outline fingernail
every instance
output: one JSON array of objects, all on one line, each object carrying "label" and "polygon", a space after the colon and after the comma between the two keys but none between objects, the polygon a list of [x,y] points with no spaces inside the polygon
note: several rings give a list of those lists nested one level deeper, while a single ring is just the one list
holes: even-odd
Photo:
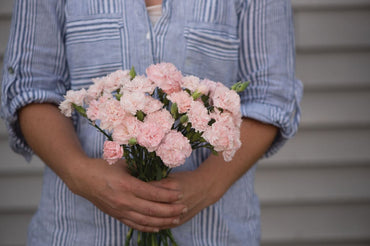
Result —
[{"label": "fingernail", "polygon": [[174,219],[173,222],[173,224],[179,224],[179,219]]},{"label": "fingernail", "polygon": [[158,230],[157,228],[153,230],[153,232],[158,233],[159,232],[159,228]]},{"label": "fingernail", "polygon": [[185,207],[183,210],[182,210],[183,215],[184,214],[189,210]]},{"label": "fingernail", "polygon": [[179,200],[183,198],[183,194],[179,194],[178,197]]}]

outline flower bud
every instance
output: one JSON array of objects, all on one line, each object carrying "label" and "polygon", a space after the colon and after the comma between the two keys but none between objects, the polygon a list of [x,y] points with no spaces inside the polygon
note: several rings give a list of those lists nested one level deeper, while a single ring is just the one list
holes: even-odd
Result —
[{"label": "flower bud", "polygon": [[180,122],[182,124],[183,124],[187,122],[188,122],[188,116],[187,115],[183,115],[182,117],[181,115]]},{"label": "flower bud", "polygon": [[177,119],[178,115],[178,108],[176,103],[174,103],[171,105],[171,109],[170,111],[172,116],[176,119]]},{"label": "flower bud", "polygon": [[130,77],[130,80],[133,80],[136,76],[136,72],[134,67],[133,65],[129,73]]},{"label": "flower bud", "polygon": [[130,138],[128,142],[129,145],[133,145],[137,144],[137,142],[136,138]]},{"label": "flower bud", "polygon": [[203,93],[196,91],[195,91],[192,95],[193,99],[196,100],[203,95],[201,94]]},{"label": "flower bud", "polygon": [[143,111],[140,110],[136,112],[136,116],[138,120],[143,121],[145,116],[143,112]]}]

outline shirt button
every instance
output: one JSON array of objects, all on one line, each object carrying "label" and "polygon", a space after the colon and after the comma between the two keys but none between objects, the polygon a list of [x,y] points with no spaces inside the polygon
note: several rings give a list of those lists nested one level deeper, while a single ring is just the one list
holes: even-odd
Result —
[{"label": "shirt button", "polygon": [[10,66],[9,65],[8,70],[9,74],[14,74],[14,68]]},{"label": "shirt button", "polygon": [[146,37],[147,40],[151,39],[150,38],[150,32],[147,32]]}]

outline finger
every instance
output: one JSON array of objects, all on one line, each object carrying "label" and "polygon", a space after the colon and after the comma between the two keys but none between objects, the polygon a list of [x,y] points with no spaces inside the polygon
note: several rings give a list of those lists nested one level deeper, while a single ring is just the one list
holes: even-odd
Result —
[{"label": "finger", "polygon": [[174,190],[161,187],[150,184],[141,181],[138,183],[134,182],[132,185],[132,192],[138,197],[147,200],[157,202],[170,203],[175,202],[181,199],[183,196],[182,192],[178,190]]},{"label": "finger", "polygon": [[133,201],[134,206],[132,206],[133,210],[134,211],[144,215],[155,217],[164,218],[168,218],[180,216],[185,213],[187,212],[187,208],[184,204],[176,203],[166,204],[168,203],[161,203],[143,200],[144,199],[137,199],[137,201]]},{"label": "finger", "polygon": [[151,181],[150,184],[157,187],[171,190],[180,191],[181,189],[180,185],[176,182],[173,181],[172,178],[168,177],[168,178],[163,179],[159,181]]},{"label": "finger", "polygon": [[126,219],[136,224],[144,227],[161,228],[169,228],[178,225],[180,221],[180,217],[161,218],[148,216],[147,216],[133,211],[129,213],[128,213],[126,217],[121,219]]},{"label": "finger", "polygon": [[134,222],[130,220],[126,219],[121,219],[120,221],[131,228],[132,228],[139,231],[144,232],[159,232],[159,228],[156,227],[144,226],[137,224]]}]

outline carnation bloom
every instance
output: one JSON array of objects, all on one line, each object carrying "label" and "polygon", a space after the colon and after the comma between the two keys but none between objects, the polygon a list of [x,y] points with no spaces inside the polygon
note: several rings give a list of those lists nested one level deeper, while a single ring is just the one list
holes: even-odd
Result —
[{"label": "carnation bloom", "polygon": [[211,114],[211,117],[217,121],[213,125],[207,129],[202,136],[208,142],[214,147],[215,151],[223,151],[223,156],[225,161],[230,161],[234,155],[236,151],[240,148],[241,144],[240,137],[240,128],[236,125],[234,121],[233,116],[230,112],[225,111],[222,113],[216,109],[214,113]]},{"label": "carnation bloom", "polygon": [[212,98],[217,85],[217,83],[208,79],[204,79],[200,81],[200,87],[202,87],[203,89],[203,87],[207,88],[207,92],[203,94],[209,94],[210,98]]},{"label": "carnation bloom", "polygon": [[111,141],[105,141],[104,144],[103,155],[103,159],[107,161],[110,165],[113,164],[121,158],[122,158],[123,154],[123,149],[117,142]]},{"label": "carnation bloom", "polygon": [[112,98],[111,94],[104,94],[104,95],[99,97],[97,100],[93,100],[89,102],[89,106],[86,111],[87,117],[89,119],[93,121],[97,120],[102,118],[102,111],[103,113],[105,109],[104,108],[107,101],[112,99],[113,97]]},{"label": "carnation bloom", "polygon": [[240,98],[238,94],[233,90],[231,90],[225,86],[221,83],[217,83],[214,93],[212,96],[213,105],[217,107],[222,108],[229,111],[234,114],[237,114],[240,110]]},{"label": "carnation bloom", "polygon": [[207,129],[202,136],[208,142],[214,147],[215,151],[223,151],[229,148],[232,143],[233,135],[232,137],[232,132],[229,126],[224,124],[224,122],[217,122],[216,120],[216,122],[212,124],[212,126]]},{"label": "carnation bloom", "polygon": [[150,121],[158,124],[163,130],[166,133],[170,131],[175,120],[169,112],[169,111],[165,109],[161,109],[161,110],[156,111],[147,115],[145,118],[144,122],[148,122]]},{"label": "carnation bloom", "polygon": [[102,93],[104,89],[104,79],[102,78],[95,78],[91,80],[95,83],[89,87],[87,91],[88,95],[88,101],[96,99],[101,96]]},{"label": "carnation bloom", "polygon": [[138,75],[132,80],[133,81],[129,80],[124,83],[123,84],[121,89],[124,91],[137,92],[147,93],[152,94],[155,88],[156,87],[154,83],[153,83],[144,76],[145,75],[139,76]]},{"label": "carnation bloom", "polygon": [[172,102],[177,104],[178,109],[179,113],[185,113],[191,108],[192,98],[187,92],[183,91],[178,91],[180,92],[175,92],[167,96],[168,99]]},{"label": "carnation bloom", "polygon": [[130,79],[129,71],[127,70],[118,70],[114,72],[105,77],[104,78],[104,90],[109,93],[114,91],[120,88],[120,87],[124,80],[125,81]]},{"label": "carnation bloom", "polygon": [[156,123],[151,121],[147,121],[140,125],[139,129],[139,133],[137,139],[138,144],[146,148],[150,152],[152,152],[156,150],[165,135],[165,133],[160,125]]},{"label": "carnation bloom", "polygon": [[119,125],[124,120],[125,116],[125,112],[119,101],[118,101],[114,99],[110,99],[112,100],[107,100],[103,107],[99,108],[99,119],[101,120],[100,127],[103,129],[111,130],[115,127]]},{"label": "carnation bloom", "polygon": [[163,104],[162,102],[152,97],[148,96],[146,96],[145,101],[144,108],[143,106],[142,110],[145,114],[149,114],[157,111],[162,109],[164,105]]},{"label": "carnation bloom", "polygon": [[189,119],[189,122],[191,122],[193,128],[198,131],[202,132],[206,130],[209,126],[208,124],[211,119],[210,115],[209,115],[207,110],[202,102],[197,101],[193,101],[191,105],[191,107],[187,114]]},{"label": "carnation bloom", "polygon": [[97,120],[98,119],[99,111],[99,105],[100,105],[98,101],[96,100],[92,100],[91,102],[90,100],[89,106],[86,111],[87,118],[93,121]]},{"label": "carnation bloom", "polygon": [[64,100],[64,101],[60,103],[59,108],[61,111],[61,113],[67,117],[71,117],[72,115],[73,108],[72,107],[72,102],[68,101],[69,100]]},{"label": "carnation bloom", "polygon": [[130,139],[134,138],[136,139],[139,133],[140,124],[143,124],[136,117],[129,115],[127,115],[120,125],[116,126],[113,130],[112,137],[114,141],[120,144],[128,144]]},{"label": "carnation bloom", "polygon": [[169,63],[160,63],[158,64],[152,65],[147,68],[146,71],[149,80],[154,82],[158,87],[162,89],[165,93],[170,94],[181,90],[181,84],[182,75],[173,64]]},{"label": "carnation bloom", "polygon": [[185,163],[186,158],[190,156],[192,149],[188,139],[179,132],[172,130],[166,135],[157,150],[156,153],[162,160],[165,165],[172,168],[179,166]]},{"label": "carnation bloom", "polygon": [[147,96],[144,93],[140,92],[124,92],[122,97],[121,98],[120,102],[125,111],[126,111],[132,114],[133,115],[135,115],[138,110],[142,110],[145,106],[147,100],[146,99]]},{"label": "carnation bloom", "polygon": [[64,96],[65,100],[59,105],[59,108],[64,115],[70,118],[73,110],[72,104],[74,104],[78,106],[83,106],[84,104],[84,99],[85,99],[87,95],[87,91],[84,89],[80,89],[82,90],[75,91],[71,90],[67,91],[66,95]]},{"label": "carnation bloom", "polygon": [[240,140],[240,132],[239,128],[235,128],[232,137],[232,143],[227,150],[223,151],[223,156],[224,160],[228,162],[231,161],[236,152],[241,146],[242,144]]},{"label": "carnation bloom", "polygon": [[181,85],[183,88],[188,89],[192,92],[194,92],[199,86],[200,79],[198,77],[190,75],[191,76],[186,76],[182,78]]}]

